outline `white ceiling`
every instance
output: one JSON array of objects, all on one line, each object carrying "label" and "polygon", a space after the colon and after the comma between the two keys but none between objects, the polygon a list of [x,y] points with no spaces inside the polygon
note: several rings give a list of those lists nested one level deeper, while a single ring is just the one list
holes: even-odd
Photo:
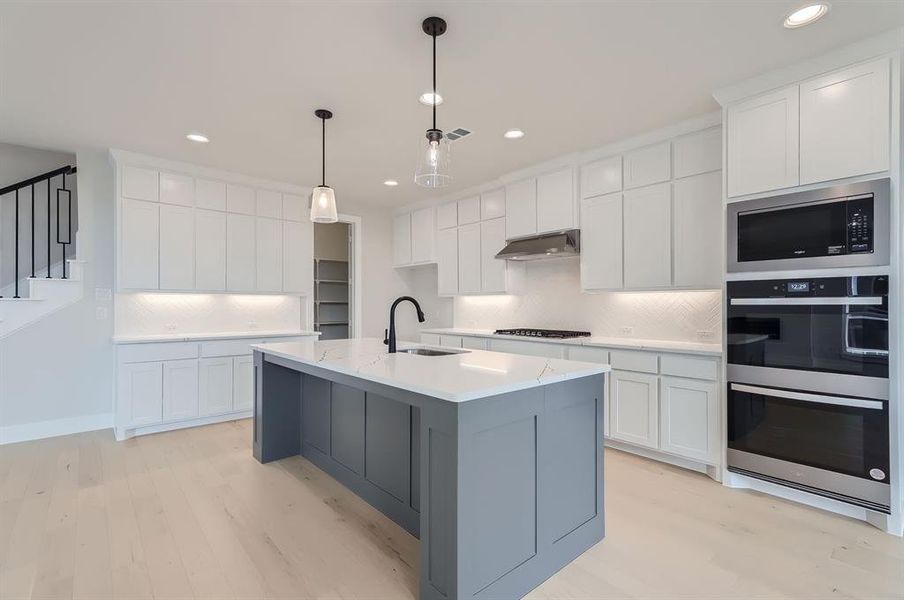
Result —
[{"label": "white ceiling", "polygon": [[[312,110],[326,106],[336,114],[328,126],[327,183],[336,188],[337,199],[394,206],[472,186],[505,173],[564,154],[595,147],[717,109],[712,90],[904,24],[904,1],[834,0],[829,16],[810,27],[788,31],[780,25],[785,14],[800,2],[760,0],[584,2],[443,2],[213,3],[191,2],[98,3],[3,3],[0,14],[0,141],[71,151],[81,146],[121,148],[299,184],[317,184],[320,167],[320,126]],[[447,18],[449,31],[438,40],[439,91],[447,101],[439,108],[439,126],[445,130],[464,125],[476,133],[453,147],[454,187],[436,191],[419,188],[412,181],[418,143],[430,122],[429,109],[416,100],[430,85],[430,40],[420,29],[421,20],[432,13]],[[185,132],[201,130],[213,140],[206,146],[185,141]],[[514,126],[527,132],[521,141],[503,140],[501,133]],[[397,189],[381,185],[387,177],[400,180]]]}]

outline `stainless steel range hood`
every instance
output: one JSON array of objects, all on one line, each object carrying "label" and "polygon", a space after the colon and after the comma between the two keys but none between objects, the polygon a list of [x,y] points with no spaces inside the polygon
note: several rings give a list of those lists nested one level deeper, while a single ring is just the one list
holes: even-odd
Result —
[{"label": "stainless steel range hood", "polygon": [[498,259],[524,261],[573,256],[577,256],[580,251],[580,230],[574,229],[509,241],[505,247],[494,256]]}]

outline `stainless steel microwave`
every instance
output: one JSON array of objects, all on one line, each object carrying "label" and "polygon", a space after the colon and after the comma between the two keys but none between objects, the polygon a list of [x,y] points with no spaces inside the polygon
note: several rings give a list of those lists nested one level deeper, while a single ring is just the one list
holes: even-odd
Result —
[{"label": "stainless steel microwave", "polygon": [[889,263],[889,206],[890,184],[888,178],[877,180],[733,203],[727,209],[728,272],[773,271],[841,267],[883,266]]}]

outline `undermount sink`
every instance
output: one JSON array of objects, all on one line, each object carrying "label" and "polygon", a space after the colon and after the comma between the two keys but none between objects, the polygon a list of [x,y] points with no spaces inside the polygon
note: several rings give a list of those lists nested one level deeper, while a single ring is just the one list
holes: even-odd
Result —
[{"label": "undermount sink", "polygon": [[426,348],[407,348],[398,350],[399,353],[405,353],[423,356],[442,356],[465,353],[468,351],[458,350],[441,350]]}]

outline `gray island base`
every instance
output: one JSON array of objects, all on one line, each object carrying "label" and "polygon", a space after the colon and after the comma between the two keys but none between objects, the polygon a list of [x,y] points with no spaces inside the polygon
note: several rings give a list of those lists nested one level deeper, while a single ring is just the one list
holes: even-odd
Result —
[{"label": "gray island base", "polygon": [[420,599],[519,599],[604,537],[603,473],[603,397],[606,366],[478,351],[460,355],[431,357],[387,353],[377,339],[268,344],[255,347],[254,457],[264,463],[300,454],[420,539]]}]

